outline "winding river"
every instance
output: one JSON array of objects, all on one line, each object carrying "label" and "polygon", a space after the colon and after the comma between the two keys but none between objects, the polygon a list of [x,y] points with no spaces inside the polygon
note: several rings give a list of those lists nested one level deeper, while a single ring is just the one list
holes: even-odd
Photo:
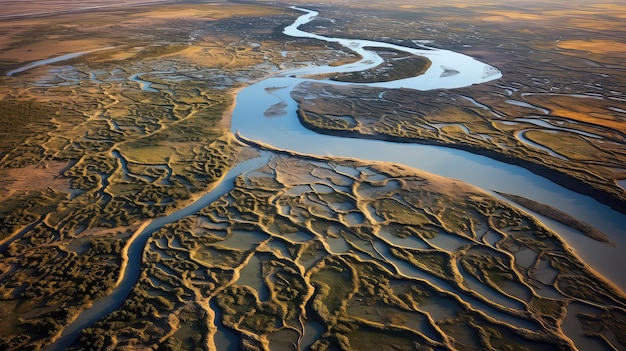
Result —
[{"label": "winding river", "polygon": [[[347,138],[319,134],[303,127],[296,116],[297,104],[289,94],[299,84],[311,81],[306,75],[329,73],[359,71],[374,67],[382,62],[382,58],[364,47],[379,47],[390,48],[427,57],[431,62],[431,66],[423,75],[389,82],[355,84],[323,80],[328,84],[365,86],[383,88],[408,88],[416,90],[416,97],[420,91],[436,89],[451,89],[487,82],[502,77],[497,69],[463,54],[432,48],[415,49],[392,44],[362,40],[331,38],[302,31],[297,27],[312,20],[318,13],[310,10],[295,8],[306,13],[285,29],[284,33],[291,36],[309,38],[338,43],[362,55],[362,60],[339,67],[317,66],[287,71],[249,86],[239,92],[232,117],[231,130],[247,138],[267,144],[279,149],[310,155],[331,156],[376,161],[389,161],[420,169],[446,177],[458,179],[488,191],[496,191],[520,195],[557,208],[594,226],[609,236],[615,247],[592,240],[564,225],[544,217],[537,216],[546,225],[558,233],[577,253],[582,259],[621,288],[626,291],[626,278],[620,268],[623,254],[626,250],[626,238],[623,234],[626,216],[587,196],[576,193],[523,168],[464,151],[439,146],[399,143],[375,140]],[[265,117],[264,112],[274,106],[285,107],[282,116]]]},{"label": "winding river", "polygon": [[[591,198],[566,189],[522,168],[463,151],[437,146],[398,143],[361,139],[352,139],[317,134],[305,128],[299,123],[296,113],[297,105],[289,94],[297,85],[312,80],[304,77],[313,74],[359,71],[377,66],[383,61],[375,52],[366,50],[365,47],[385,47],[427,57],[433,63],[424,75],[388,82],[371,83],[359,85],[382,88],[411,88],[417,96],[420,90],[451,89],[487,82],[502,77],[497,69],[465,55],[449,51],[424,47],[419,49],[372,41],[326,37],[298,30],[299,26],[312,20],[318,12],[293,7],[305,13],[283,31],[287,35],[338,43],[362,55],[361,61],[337,67],[316,66],[282,72],[245,88],[239,92],[232,118],[231,130],[247,138],[267,144],[275,148],[308,155],[331,156],[376,161],[391,161],[447,177],[459,179],[483,189],[516,194],[551,205],[593,225],[609,236],[616,246],[612,247],[592,240],[561,224],[539,216],[540,220],[558,233],[585,261],[620,287],[626,290],[626,278],[621,271],[622,252],[626,249],[626,236],[621,235],[626,217]],[[139,276],[144,247],[151,234],[166,224],[195,213],[231,189],[234,177],[248,170],[254,169],[267,162],[268,155],[240,163],[228,173],[217,188],[193,204],[171,215],[155,219],[138,231],[127,246],[128,261],[112,294],[96,302],[79,316],[47,350],[62,350],[76,339],[80,331],[118,308],[129,295]],[[283,111],[269,119],[263,112],[278,105]],[[328,82],[346,85],[353,83]]]}]

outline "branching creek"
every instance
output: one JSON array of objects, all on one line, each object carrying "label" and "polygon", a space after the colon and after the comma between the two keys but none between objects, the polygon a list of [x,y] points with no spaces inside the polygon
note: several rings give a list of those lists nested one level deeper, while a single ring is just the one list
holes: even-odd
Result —
[{"label": "branching creek", "polygon": [[[372,140],[345,138],[318,134],[303,127],[296,116],[297,105],[289,94],[298,84],[313,80],[305,77],[318,74],[361,71],[377,66],[383,61],[374,51],[367,51],[366,47],[389,48],[427,57],[432,63],[430,68],[420,76],[387,82],[356,84],[362,86],[392,89],[404,88],[417,90],[452,89],[487,82],[501,77],[499,70],[465,55],[449,51],[424,47],[419,49],[404,47],[387,43],[326,37],[298,30],[299,26],[311,21],[318,12],[293,7],[306,13],[284,29],[284,33],[293,37],[308,38],[338,43],[362,56],[360,61],[336,67],[326,66],[313,66],[276,73],[272,76],[242,89],[238,94],[232,117],[231,131],[250,140],[298,154],[393,162],[451,178],[455,178],[483,189],[506,201],[492,191],[516,194],[550,205],[591,224],[609,236],[614,243],[615,248],[596,242],[559,223],[537,215],[538,219],[561,236],[585,262],[624,290],[626,286],[626,280],[617,262],[626,248],[626,237],[621,235],[626,217],[589,197],[575,193],[522,168],[470,153],[438,146],[406,144]],[[117,286],[110,295],[98,301],[81,313],[75,321],[65,329],[60,338],[45,350],[63,350],[75,340],[81,331],[120,307],[138,280],[145,244],[154,232],[165,225],[195,213],[233,188],[233,179],[242,173],[253,170],[268,162],[270,156],[263,152],[263,156],[240,163],[224,176],[217,187],[189,206],[167,216],[161,217],[143,225],[127,243],[128,260],[122,268]],[[280,106],[282,113],[267,119],[263,112]],[[130,79],[150,90],[149,83],[144,85],[137,74]],[[355,83],[323,81],[329,84],[350,85]],[[217,320],[218,336],[224,334]],[[215,320],[219,319],[219,311],[214,311]],[[395,262],[387,262],[394,267]],[[210,309],[215,309],[212,303]]]}]

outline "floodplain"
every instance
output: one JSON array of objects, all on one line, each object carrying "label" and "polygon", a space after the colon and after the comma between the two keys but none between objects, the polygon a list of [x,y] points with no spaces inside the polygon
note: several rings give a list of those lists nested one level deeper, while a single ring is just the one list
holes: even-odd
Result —
[{"label": "floodplain", "polygon": [[[615,251],[614,238],[559,210],[514,194],[495,195],[461,182],[397,164],[298,154],[232,135],[229,118],[238,92],[250,84],[289,69],[314,65],[340,66],[360,58],[340,45],[284,35],[281,31],[301,14],[284,4],[261,2],[186,1],[127,1],[121,7],[90,0],[69,9],[54,1],[39,10],[33,1],[26,8],[5,7],[0,14],[0,208],[0,348],[8,350],[104,349],[223,350],[370,350],[471,350],[494,349],[527,350],[626,350],[626,298],[622,282],[612,282],[583,261],[559,233],[547,228],[533,213],[552,218]],[[303,83],[292,91],[301,123],[319,133],[413,143],[427,143],[466,150],[522,166],[625,213],[626,209],[625,93],[623,4],[580,3],[580,11],[546,0],[530,8],[481,2],[461,4],[454,1],[420,4],[399,0],[384,3],[344,1],[311,4],[321,15],[301,29],[323,35],[374,40],[413,47],[429,45],[465,53],[500,68],[503,78],[461,89],[425,91],[332,85],[332,81],[362,83],[400,79],[426,72],[431,63],[423,57],[372,47],[383,59],[382,65],[366,71],[311,77],[322,81]],[[130,287],[115,310],[67,332],[121,286]],[[283,117],[284,105],[260,113],[268,120]],[[200,199],[220,191],[213,202],[187,213]],[[252,160],[263,162],[234,175],[231,170]],[[128,266],[135,262],[139,278],[128,283]],[[147,241],[138,255],[129,248],[141,237]],[[145,229],[161,221],[153,233]]]},{"label": "floodplain", "polygon": [[[226,349],[232,344],[252,349],[291,350],[294,344],[303,349],[366,349],[369,343],[380,344],[379,349],[413,348],[417,343],[435,349],[485,349],[508,345],[521,350],[531,345],[543,349],[571,349],[574,345],[560,325],[571,316],[565,307],[570,304],[593,304],[595,308],[587,308],[588,332],[607,314],[619,314],[624,302],[620,291],[598,277],[568,249],[562,241],[539,222],[483,192],[462,183],[390,164],[366,164],[356,161],[315,160],[275,154],[267,165],[244,173],[236,179],[232,190],[199,212],[166,226],[151,236],[144,253],[143,274],[122,308],[85,331],[81,339],[84,347],[102,348],[101,341],[114,340],[118,347],[127,347],[129,342],[150,345],[159,341],[150,335],[173,335],[167,341],[188,349],[212,342],[217,349]],[[622,327],[617,321],[596,337],[607,338],[619,333]],[[116,336],[132,334],[138,339],[122,340]]]},{"label": "floodplain", "polygon": [[[584,16],[580,7],[566,8],[550,2],[538,1],[534,7],[509,5],[497,10],[490,4],[479,2],[468,8],[452,3],[445,10],[443,5],[425,4],[419,8],[403,7],[402,20],[392,20],[394,11],[381,12],[372,4],[358,7],[346,2],[354,16],[344,15],[345,21],[331,25],[325,17],[306,24],[322,34],[351,33],[352,37],[392,42],[408,46],[435,45],[467,54],[493,64],[503,72],[503,78],[488,83],[461,89],[418,92],[408,89],[354,89],[317,84],[302,86],[295,96],[299,104],[301,122],[319,132],[346,136],[444,145],[469,151],[524,166],[556,182],[591,196],[623,213],[626,194],[623,181],[626,177],[624,145],[624,86],[626,79],[621,63],[625,48],[618,40],[623,32],[618,15],[598,20],[609,12],[620,13],[624,8],[618,4],[586,4]],[[420,41],[415,39],[414,27],[424,28]],[[499,12],[499,17],[485,15]],[[444,70],[444,74],[455,74]]]}]

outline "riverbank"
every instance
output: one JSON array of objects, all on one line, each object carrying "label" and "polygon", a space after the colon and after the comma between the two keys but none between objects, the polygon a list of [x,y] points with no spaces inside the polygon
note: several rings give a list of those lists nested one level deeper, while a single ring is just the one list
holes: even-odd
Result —
[{"label": "riverbank", "polygon": [[303,117],[303,112],[298,110],[298,119],[303,126],[317,133],[346,138],[365,139],[380,140],[401,143],[411,143],[446,147],[464,151],[483,156],[513,165],[522,167],[540,176],[550,180],[568,189],[581,194],[587,195],[621,213],[626,215],[626,201],[602,190],[582,180],[535,161],[526,160],[518,157],[511,157],[496,150],[479,148],[473,146],[468,144],[458,143],[440,142],[435,140],[396,136],[384,134],[365,135],[357,131],[351,130],[342,130],[326,128],[322,128]]},{"label": "riverbank", "polygon": [[[369,139],[343,138],[314,132],[302,126],[297,115],[298,105],[290,94],[298,85],[311,80],[296,77],[314,73],[332,72],[336,67],[317,66],[310,69],[305,68],[279,75],[254,84],[241,91],[234,112],[231,130],[246,137],[282,150],[291,150],[300,154],[315,154],[343,158],[378,161],[383,160],[395,162],[443,176],[459,179],[484,189],[519,195],[564,211],[592,225],[607,235],[617,245],[613,249],[602,243],[594,244],[579,238],[580,234],[558,223],[550,223],[551,227],[568,239],[585,261],[621,287],[626,286],[626,282],[614,263],[620,259],[622,248],[626,248],[626,239],[621,235],[624,215],[582,194],[572,191],[517,165],[518,159],[506,159],[512,163],[505,163],[498,160],[499,154],[491,158],[454,148],[404,142],[400,143]],[[462,67],[461,62],[468,62],[467,70],[460,70],[456,80],[447,80],[447,78],[412,80],[412,89],[420,90],[439,89],[453,85],[476,84],[496,79],[499,75],[483,74],[494,70],[483,64],[463,55],[449,55],[441,50],[430,59],[440,58],[445,61],[455,58],[457,67]],[[332,90],[330,86],[339,85],[345,88],[380,87],[377,83],[359,85],[322,81],[330,88],[323,92],[325,99],[338,98],[345,103],[346,99]],[[262,112],[277,104],[285,105],[283,117],[265,118]],[[434,60],[430,70],[418,78],[439,76],[442,64]],[[358,62],[338,71],[365,69],[374,64],[369,60],[360,67]],[[383,83],[386,88],[407,86],[407,80]],[[369,41],[364,43],[345,39],[352,47],[377,46]],[[245,105],[242,101],[257,101],[263,104]],[[335,41],[339,39],[316,36],[320,40]],[[562,179],[560,173],[549,171],[558,179]],[[304,101],[314,97],[303,94]],[[297,31],[298,36],[308,36]],[[312,18],[310,13],[302,17]],[[362,57],[371,57],[366,53]]]}]

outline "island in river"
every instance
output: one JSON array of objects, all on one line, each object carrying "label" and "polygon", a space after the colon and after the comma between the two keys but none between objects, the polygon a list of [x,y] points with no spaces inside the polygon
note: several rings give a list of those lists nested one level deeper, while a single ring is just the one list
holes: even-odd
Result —
[{"label": "island in river", "polygon": [[[624,278],[617,270],[623,265],[624,143],[625,102],[621,16],[626,10],[621,4],[581,3],[577,9],[540,1],[532,9],[481,3],[385,3],[340,2],[301,5],[314,8],[318,15],[279,4],[198,1],[162,2],[128,1],[122,9],[87,0],[73,10],[29,1],[33,9],[4,6],[0,52],[2,139],[0,143],[0,344],[3,349],[289,349],[473,349],[618,350],[626,348]],[[467,73],[466,66],[433,64],[445,52],[480,61],[479,85],[430,89],[390,86],[401,79],[437,74],[443,83]],[[282,32],[297,20],[304,37]],[[315,132],[347,138],[328,139]]]}]

